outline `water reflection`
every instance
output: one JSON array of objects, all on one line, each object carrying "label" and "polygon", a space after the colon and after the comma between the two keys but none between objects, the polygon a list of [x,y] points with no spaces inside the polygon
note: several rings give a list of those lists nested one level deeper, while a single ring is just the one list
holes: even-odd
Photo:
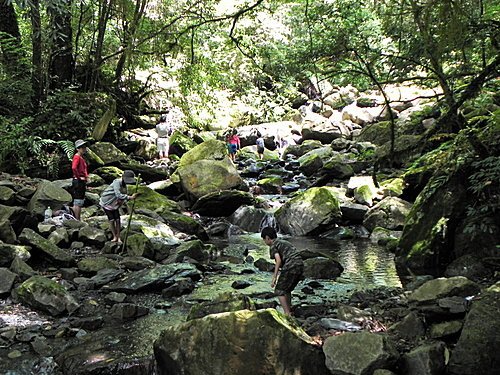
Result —
[{"label": "water reflection", "polygon": [[355,284],[362,287],[386,286],[393,287],[401,287],[401,283],[396,271],[394,260],[394,255],[382,247],[372,243],[368,240],[337,241],[318,238],[292,237],[287,239],[298,248],[321,252],[329,255],[340,263],[344,268],[344,272],[336,281]]}]

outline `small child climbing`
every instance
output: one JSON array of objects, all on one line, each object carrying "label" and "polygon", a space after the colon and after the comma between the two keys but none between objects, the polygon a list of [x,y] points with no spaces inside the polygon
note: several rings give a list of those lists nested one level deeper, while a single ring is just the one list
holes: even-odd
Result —
[{"label": "small child climbing", "polygon": [[265,147],[265,143],[263,138],[260,132],[258,130],[256,134],[257,136],[256,143],[258,156],[261,160],[263,159]]},{"label": "small child climbing", "polygon": [[237,134],[238,133],[236,129],[233,129],[232,133],[231,134],[228,138],[227,140],[228,144],[228,149],[230,158],[234,163],[236,159],[236,155],[237,151],[241,148],[241,146],[240,140]]},{"label": "small child climbing", "polygon": [[276,231],[273,227],[267,226],[261,230],[261,237],[270,248],[270,258],[275,260],[275,267],[272,279],[271,286],[275,288],[275,295],[277,295],[280,303],[286,315],[292,315],[291,293],[302,278],[304,265],[299,252],[291,243],[282,239],[278,239]]}]

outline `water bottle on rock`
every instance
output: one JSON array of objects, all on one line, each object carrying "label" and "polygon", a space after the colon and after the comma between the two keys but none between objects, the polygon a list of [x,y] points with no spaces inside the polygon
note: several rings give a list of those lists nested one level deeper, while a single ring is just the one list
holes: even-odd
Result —
[{"label": "water bottle on rock", "polygon": [[44,213],[44,217],[45,221],[46,221],[52,218],[52,211],[50,207],[50,206],[48,207],[47,208]]}]

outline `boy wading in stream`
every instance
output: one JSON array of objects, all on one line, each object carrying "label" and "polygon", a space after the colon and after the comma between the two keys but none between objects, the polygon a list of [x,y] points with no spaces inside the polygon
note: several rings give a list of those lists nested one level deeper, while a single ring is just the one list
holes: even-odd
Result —
[{"label": "boy wading in stream", "polygon": [[137,197],[137,193],[131,195],[127,195],[127,185],[135,184],[136,182],[134,171],[128,170],[123,172],[122,178],[115,179],[103,192],[100,198],[100,204],[107,216],[110,223],[110,229],[113,235],[112,243],[113,242],[121,243],[120,234],[121,225],[119,209],[124,203]]},{"label": "boy wading in stream", "polygon": [[271,286],[275,288],[275,293],[278,297],[280,303],[286,315],[292,315],[291,293],[301,279],[303,274],[303,262],[298,250],[290,243],[282,239],[277,239],[277,234],[274,228],[269,226],[262,229],[261,236],[264,241],[270,248],[270,258],[275,260],[275,267],[272,279]]}]

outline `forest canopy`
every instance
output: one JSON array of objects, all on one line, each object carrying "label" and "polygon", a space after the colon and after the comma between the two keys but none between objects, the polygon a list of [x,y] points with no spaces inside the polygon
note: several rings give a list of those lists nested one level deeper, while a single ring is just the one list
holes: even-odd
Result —
[{"label": "forest canopy", "polygon": [[411,83],[436,89],[436,97],[442,104],[442,129],[456,132],[467,125],[459,110],[466,100],[476,97],[484,85],[498,75],[500,26],[500,4],[493,0],[388,0],[363,2],[352,0],[253,1],[89,0],[0,0],[0,124],[18,139],[21,134],[55,138],[69,138],[60,126],[90,126],[102,113],[89,114],[94,105],[104,111],[115,101],[121,127],[133,127],[145,115],[159,115],[167,102],[183,108],[190,126],[205,128],[218,123],[231,124],[256,123],[283,119],[302,98],[320,100],[328,96],[333,86],[351,84],[360,88],[372,87],[381,90],[389,83]]}]

